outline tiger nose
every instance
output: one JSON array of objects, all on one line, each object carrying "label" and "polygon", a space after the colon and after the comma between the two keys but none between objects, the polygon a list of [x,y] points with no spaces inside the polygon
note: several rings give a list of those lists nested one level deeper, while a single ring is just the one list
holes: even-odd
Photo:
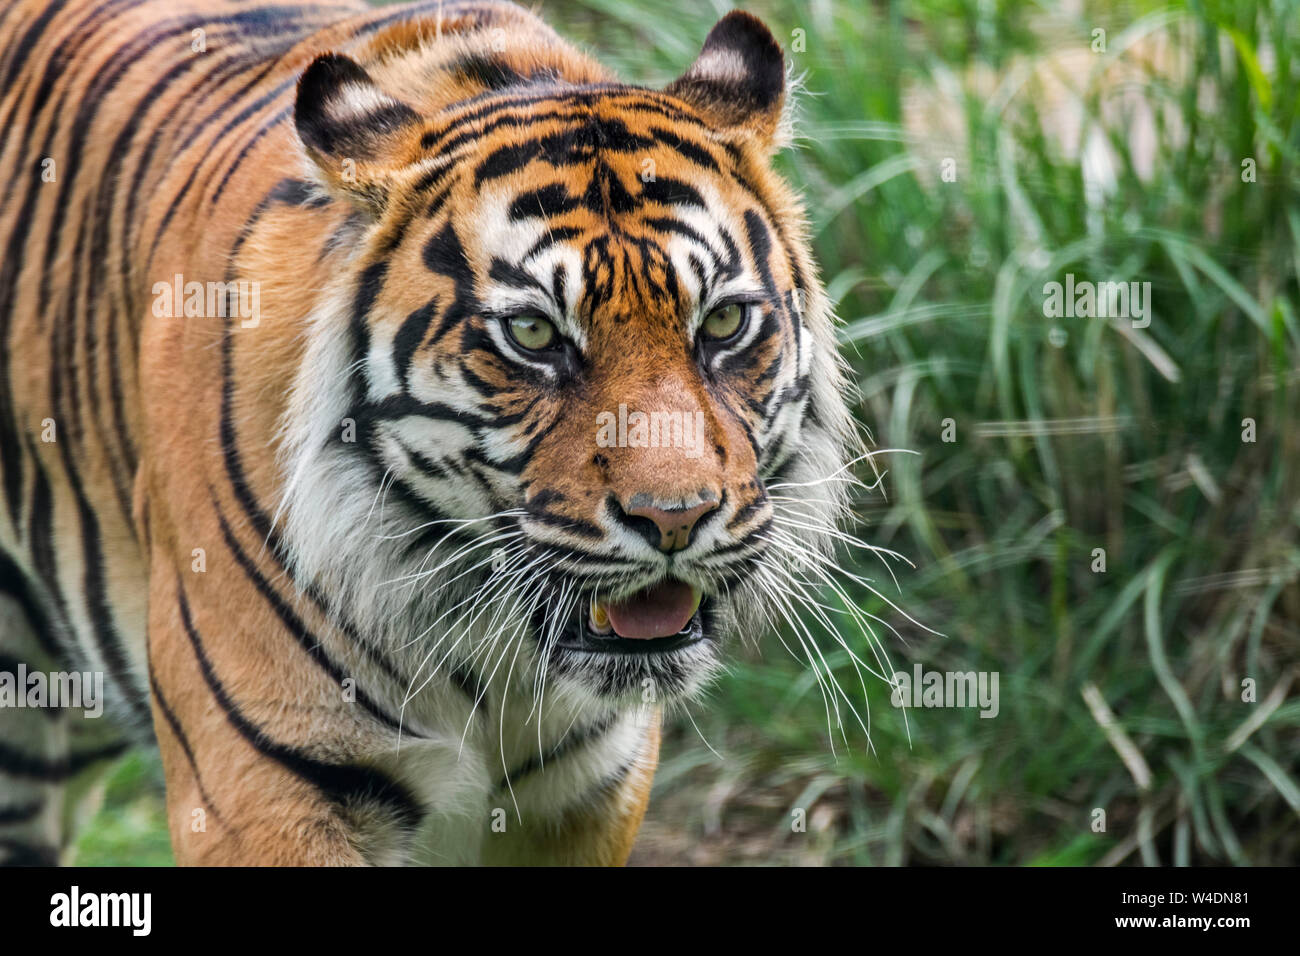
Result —
[{"label": "tiger nose", "polygon": [[658,541],[654,540],[653,531],[645,535],[660,551],[667,552],[682,550],[688,546],[692,531],[702,517],[718,508],[720,502],[716,495],[702,495],[702,500],[695,505],[680,507],[662,507],[646,494],[637,494],[622,510],[627,517],[650,521],[658,533]]}]

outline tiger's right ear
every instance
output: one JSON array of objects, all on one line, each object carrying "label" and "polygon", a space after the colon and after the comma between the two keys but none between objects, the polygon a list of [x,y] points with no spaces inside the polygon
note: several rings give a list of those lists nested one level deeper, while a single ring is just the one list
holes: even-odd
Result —
[{"label": "tiger's right ear", "polygon": [[783,112],[786,96],[786,76],[783,52],[779,44],[761,20],[749,13],[733,9],[718,21],[708,35],[699,56],[685,73],[666,88],[665,92],[680,98],[694,107],[719,130],[746,130],[767,149],[774,149],[783,138]]},{"label": "tiger's right ear", "polygon": [[381,91],[358,63],[340,53],[325,53],[314,60],[298,81],[295,114],[295,127],[325,186],[332,192],[353,199],[378,214],[387,203],[390,174],[409,164],[417,155],[421,118],[412,108]]}]

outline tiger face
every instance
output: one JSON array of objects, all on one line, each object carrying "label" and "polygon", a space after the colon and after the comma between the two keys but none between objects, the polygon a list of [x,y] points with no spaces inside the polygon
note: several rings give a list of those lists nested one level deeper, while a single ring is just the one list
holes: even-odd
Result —
[{"label": "tiger face", "polygon": [[[484,677],[507,660],[577,698],[668,700],[695,691],[717,668],[728,637],[756,634],[782,617],[781,584],[797,557],[778,519],[801,524],[801,548],[823,549],[842,503],[830,476],[843,465],[847,420],[828,310],[804,241],[801,210],[768,165],[782,134],[786,73],[780,48],[757,18],[734,12],[717,24],[692,68],[662,92],[613,83],[595,67],[577,77],[568,52],[563,79],[545,47],[486,54],[472,46],[424,68],[444,78],[435,93],[400,96],[397,67],[329,55],[316,60],[298,86],[297,129],[319,180],[364,211],[326,314],[321,314],[291,415],[316,422],[289,454],[285,521],[302,573],[351,606],[375,606],[373,626],[405,645],[435,644],[421,663],[463,666]],[[356,422],[355,441],[338,440],[338,422]]]}]

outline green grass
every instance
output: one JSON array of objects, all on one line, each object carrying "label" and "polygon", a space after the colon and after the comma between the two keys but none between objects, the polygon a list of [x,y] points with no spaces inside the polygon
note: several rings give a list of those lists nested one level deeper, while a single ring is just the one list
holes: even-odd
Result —
[{"label": "green grass", "polygon": [[167,828],[163,796],[163,777],[157,753],[136,751],[122,759],[107,778],[102,809],[84,830],[78,842],[75,864],[87,866],[129,865],[134,866],[166,866],[174,864]]},{"label": "green grass", "polygon": [[[804,81],[800,145],[778,161],[809,202],[818,256],[843,325],[843,348],[855,371],[859,419],[880,448],[915,448],[920,456],[882,455],[885,493],[861,494],[858,535],[908,556],[896,591],[881,565],[842,559],[941,638],[914,626],[864,588],[845,582],[850,600],[898,629],[878,631],[898,669],[998,671],[1002,710],[993,720],[959,709],[910,710],[906,727],[881,681],[860,685],[844,652],[825,656],[856,708],[871,712],[871,749],[860,729],[831,736],[814,676],[772,640],[761,658],[740,659],[713,693],[670,731],[639,858],[644,862],[770,862],[890,864],[1300,863],[1300,704],[1290,683],[1300,667],[1300,497],[1300,325],[1297,320],[1300,5],[1293,3],[1088,3],[1077,20],[1040,5],[983,0],[919,0],[888,5],[842,0],[760,0],[746,6],[769,22]],[[720,12],[665,0],[544,2],[541,13],[632,81],[663,84],[685,69]],[[1126,332],[1103,320],[1044,319],[1042,287],[1072,271],[1079,279],[1150,281],[1154,308],[1149,329]],[[91,860],[164,861],[166,841],[132,815],[143,801],[162,825],[155,789],[110,803],[81,845]],[[1086,202],[1080,163],[1043,124],[1075,129],[1085,120],[1115,149],[1114,187],[1102,200]],[[1108,51],[1055,70],[1078,93],[1079,120],[1065,121],[1059,94],[1035,82],[1068,49],[1087,50],[1095,27],[1106,29]],[[1109,431],[995,436],[982,422],[1104,419]],[[1146,768],[1126,766],[1083,697],[1092,685]],[[952,133],[917,142],[904,99],[949,116]],[[1134,107],[1121,88],[1151,109],[1156,144],[1147,158],[1128,145]],[[1188,59],[1184,70],[1142,63],[1143,38],[1162,34]],[[957,182],[940,181],[941,157],[957,159]],[[1244,678],[1256,681],[1256,703],[1241,701]],[[1094,548],[1106,549],[1106,572],[1092,572]],[[1242,159],[1254,159],[1256,182],[1242,182]],[[1106,810],[1105,833],[1090,829],[1096,807]],[[1255,442],[1242,442],[1242,419],[1255,420]],[[806,811],[807,832],[791,832],[797,810]],[[945,418],[955,423],[956,441],[942,441]]]}]

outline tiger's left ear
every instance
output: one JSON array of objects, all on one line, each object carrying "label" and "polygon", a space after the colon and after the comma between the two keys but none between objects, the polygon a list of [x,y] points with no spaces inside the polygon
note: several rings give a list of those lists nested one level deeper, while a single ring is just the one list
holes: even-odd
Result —
[{"label": "tiger's left ear", "polygon": [[720,130],[741,129],[749,131],[768,149],[775,149],[781,131],[786,81],[785,65],[781,47],[761,20],[749,13],[736,10],[725,15],[711,30],[698,57],[684,74],[668,86],[664,91],[687,102]]},{"label": "tiger's left ear", "polygon": [[298,82],[295,115],[295,127],[324,184],[332,192],[353,199],[377,214],[387,203],[390,176],[417,157],[421,118],[412,108],[382,92],[358,63],[342,54],[326,53],[313,60]]}]

